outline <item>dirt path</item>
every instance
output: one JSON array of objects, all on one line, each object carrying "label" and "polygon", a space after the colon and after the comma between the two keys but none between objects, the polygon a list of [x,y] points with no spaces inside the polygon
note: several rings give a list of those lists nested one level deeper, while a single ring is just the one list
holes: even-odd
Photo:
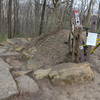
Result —
[{"label": "dirt path", "polygon": [[65,61],[66,60],[67,61],[68,60],[66,56],[68,52],[68,45],[64,44],[64,41],[65,43],[68,39],[68,37],[69,33],[68,35],[69,32],[65,30],[64,30],[60,31],[60,32],[53,35],[47,37],[41,41],[36,45],[38,51],[37,54],[37,58],[39,55],[40,60],[44,62],[44,65],[53,65],[61,63]]}]

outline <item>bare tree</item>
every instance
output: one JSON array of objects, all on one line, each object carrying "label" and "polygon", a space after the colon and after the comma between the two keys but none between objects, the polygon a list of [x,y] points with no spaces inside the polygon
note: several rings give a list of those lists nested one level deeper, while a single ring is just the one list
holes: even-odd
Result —
[{"label": "bare tree", "polygon": [[46,0],[44,0],[42,11],[41,18],[40,26],[39,35],[43,34],[42,33],[43,27],[44,18],[46,5]]},{"label": "bare tree", "polygon": [[0,0],[0,33],[1,31],[1,27],[2,15],[2,0]]},{"label": "bare tree", "polygon": [[8,5],[8,38],[12,38],[12,0],[9,0]]},{"label": "bare tree", "polygon": [[[73,22],[72,20],[73,16],[73,6],[74,0],[71,0],[70,5],[70,10],[69,8],[70,14],[70,28],[69,41],[69,52],[73,52],[72,51],[73,46],[72,48],[73,44],[70,42],[72,42],[71,39],[71,35],[73,35],[73,28],[72,30],[73,24],[72,26]],[[71,47],[71,45],[72,45],[72,46]]]},{"label": "bare tree", "polygon": [[85,26],[87,26],[87,28],[90,24],[91,13],[92,5],[94,2],[94,0],[90,0],[90,1],[87,13],[85,20]]},{"label": "bare tree", "polygon": [[99,1],[99,5],[98,14],[98,18],[97,27],[97,31],[99,31],[100,33],[100,3]]},{"label": "bare tree", "polygon": [[19,21],[18,17],[19,13],[18,14],[19,10],[19,0],[14,0],[14,30],[13,37],[17,35],[19,32]]},{"label": "bare tree", "polygon": [[57,4],[59,0],[52,0],[53,4],[56,9],[57,5]]},{"label": "bare tree", "polygon": [[[0,29],[2,29],[2,33],[4,30],[4,33],[8,33],[8,37],[10,38],[14,36],[16,36],[17,33],[21,33],[23,35],[33,36],[41,34],[44,32],[45,33],[58,31],[61,29],[69,29],[70,27],[70,22],[71,14],[70,16],[71,10],[71,2],[73,5],[73,0],[23,0],[23,2],[19,2],[22,0],[0,0],[0,20],[1,26],[0,24]],[[93,6],[91,6],[95,0],[79,0],[83,3],[79,3],[80,7],[79,5],[78,9],[81,9],[82,14],[81,12],[83,22],[85,22],[88,27],[88,21],[90,24],[90,20],[91,14],[88,14],[92,12],[92,10]],[[74,5],[73,7],[75,7]],[[85,16],[87,17],[84,17]]]},{"label": "bare tree", "polygon": [[35,0],[35,31],[34,29],[35,33],[39,33],[39,29],[40,19],[40,0]]}]

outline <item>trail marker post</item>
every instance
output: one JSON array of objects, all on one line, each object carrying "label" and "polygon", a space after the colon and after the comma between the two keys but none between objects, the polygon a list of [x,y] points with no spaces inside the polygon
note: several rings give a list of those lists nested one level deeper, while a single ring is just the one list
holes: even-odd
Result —
[{"label": "trail marker post", "polygon": [[74,10],[73,13],[73,20],[72,25],[73,29],[72,27],[73,31],[73,34],[72,32],[73,37],[72,48],[72,61],[78,63],[80,62],[80,49],[81,39],[82,31],[82,27],[79,15],[79,11],[78,10]]}]

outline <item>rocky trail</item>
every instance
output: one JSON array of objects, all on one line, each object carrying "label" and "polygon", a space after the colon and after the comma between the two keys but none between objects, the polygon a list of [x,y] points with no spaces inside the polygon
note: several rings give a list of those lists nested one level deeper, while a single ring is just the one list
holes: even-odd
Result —
[{"label": "rocky trail", "polygon": [[[90,60],[89,62],[80,63],[80,64],[71,63],[70,61],[70,57],[68,54],[68,45],[64,43],[68,41],[68,31],[64,30],[63,30],[59,32],[58,33],[49,35],[44,38],[41,39],[37,37],[37,38],[33,39],[29,38],[17,38],[9,40],[6,41],[0,44],[0,100],[100,100],[100,65],[100,49],[99,47],[95,53],[96,54],[91,55]],[[37,43],[38,38],[39,40]]]}]

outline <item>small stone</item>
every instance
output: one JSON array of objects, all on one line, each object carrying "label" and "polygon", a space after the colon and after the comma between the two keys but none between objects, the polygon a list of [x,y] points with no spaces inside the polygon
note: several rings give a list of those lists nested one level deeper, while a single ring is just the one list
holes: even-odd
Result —
[{"label": "small stone", "polygon": [[24,48],[24,46],[17,46],[16,48],[15,46],[15,51],[19,52],[23,50]]},{"label": "small stone", "polygon": [[39,88],[37,84],[33,79],[26,75],[22,75],[24,76],[21,76],[17,78],[16,79],[20,93],[37,93],[39,90]]},{"label": "small stone", "polygon": [[31,70],[27,70],[29,71],[13,71],[12,74],[17,77],[29,74],[29,73],[33,71]]},{"label": "small stone", "polygon": [[52,69],[50,68],[48,69],[40,69],[34,72],[34,75],[36,79],[42,79],[48,76],[50,72]]}]

